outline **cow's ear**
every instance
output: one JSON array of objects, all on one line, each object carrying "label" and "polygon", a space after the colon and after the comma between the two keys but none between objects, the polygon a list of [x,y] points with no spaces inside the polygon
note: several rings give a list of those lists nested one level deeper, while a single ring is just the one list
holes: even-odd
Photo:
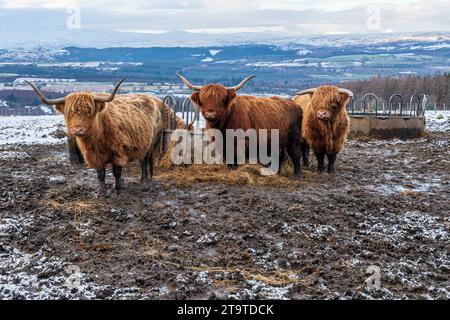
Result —
[{"label": "cow's ear", "polygon": [[342,106],[346,106],[349,102],[350,98],[350,95],[348,93],[342,92],[344,93],[340,93],[341,104]]},{"label": "cow's ear", "polygon": [[200,92],[195,92],[191,94],[190,98],[192,102],[198,106],[201,106],[200,99]]},{"label": "cow's ear", "polygon": [[236,91],[232,90],[228,90],[228,94],[226,104],[227,106],[231,105],[234,100],[236,99],[237,95]]},{"label": "cow's ear", "polygon": [[105,109],[106,105],[106,103],[102,102],[95,102],[96,107],[96,111],[97,113],[101,112]]},{"label": "cow's ear", "polygon": [[59,113],[64,114],[65,106],[65,104],[63,103],[59,104],[58,104],[54,106],[54,109]]}]

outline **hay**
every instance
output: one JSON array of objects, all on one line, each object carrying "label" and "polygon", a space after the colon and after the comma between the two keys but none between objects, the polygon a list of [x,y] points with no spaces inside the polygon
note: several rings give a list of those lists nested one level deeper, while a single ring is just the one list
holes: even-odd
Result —
[{"label": "hay", "polygon": [[305,184],[305,176],[313,175],[313,173],[304,171],[303,177],[299,179],[292,179],[291,177],[293,170],[291,164],[286,163],[282,168],[279,175],[265,176],[261,175],[261,171],[264,167],[260,165],[239,165],[236,170],[231,170],[225,165],[208,165],[172,166],[169,168],[161,167],[157,168],[156,178],[178,187],[185,187],[197,183],[217,183],[227,185],[256,186],[265,187],[263,186],[280,187],[291,187],[295,188]]}]

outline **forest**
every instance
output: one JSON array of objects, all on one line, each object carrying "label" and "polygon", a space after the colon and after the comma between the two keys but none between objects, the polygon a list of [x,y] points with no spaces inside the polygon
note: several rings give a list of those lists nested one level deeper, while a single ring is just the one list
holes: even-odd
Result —
[{"label": "forest", "polygon": [[450,101],[450,73],[431,76],[420,76],[410,75],[398,78],[378,76],[367,80],[359,80],[357,81],[345,82],[342,86],[352,91],[357,99],[358,102],[365,94],[370,92],[375,94],[382,100],[386,101],[394,94],[400,94],[404,99],[408,99],[414,94],[428,94],[428,101],[427,106],[432,106],[436,103],[438,107],[442,108],[445,104],[449,109]]}]

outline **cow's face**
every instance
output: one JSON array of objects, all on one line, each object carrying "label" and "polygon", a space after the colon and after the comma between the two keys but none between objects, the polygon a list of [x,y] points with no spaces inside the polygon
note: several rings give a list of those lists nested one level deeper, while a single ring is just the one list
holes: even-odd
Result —
[{"label": "cow's face", "polygon": [[318,88],[314,93],[312,97],[311,103],[316,113],[317,118],[323,121],[333,121],[341,112],[345,111],[345,108],[349,101],[350,97],[348,93],[339,92],[339,88],[331,86],[324,86]]},{"label": "cow's face", "polygon": [[194,92],[191,96],[192,102],[198,106],[203,116],[210,126],[216,127],[220,127],[224,122],[228,116],[230,111],[230,106],[237,96],[236,92],[221,85],[211,84],[213,85],[207,85],[201,88],[200,92]]},{"label": "cow's face", "polygon": [[84,93],[75,93],[67,96],[65,103],[56,105],[55,109],[64,115],[67,128],[70,136],[82,137],[86,137],[90,135],[97,114],[105,108],[105,103],[101,102],[95,102],[92,94]]}]

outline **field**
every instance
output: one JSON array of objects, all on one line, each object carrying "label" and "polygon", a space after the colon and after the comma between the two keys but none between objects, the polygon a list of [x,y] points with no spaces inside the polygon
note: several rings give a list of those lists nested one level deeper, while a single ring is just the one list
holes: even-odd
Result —
[{"label": "field", "polygon": [[[286,167],[281,177],[260,177],[252,166],[244,166],[231,173],[224,166],[159,169],[150,190],[142,191],[138,185],[138,172],[136,164],[126,169],[126,188],[119,196],[112,192],[104,199],[96,197],[96,176],[94,171],[69,165],[61,117],[34,117],[0,118],[0,299],[75,298],[224,299],[303,299],[307,298],[344,299],[450,299],[450,143],[450,113],[427,113],[429,134],[416,140],[350,140],[338,159],[336,176],[319,175],[315,168],[306,168],[301,180],[290,180]],[[378,266],[381,271],[381,289],[373,292],[366,288],[368,266]]]}]

